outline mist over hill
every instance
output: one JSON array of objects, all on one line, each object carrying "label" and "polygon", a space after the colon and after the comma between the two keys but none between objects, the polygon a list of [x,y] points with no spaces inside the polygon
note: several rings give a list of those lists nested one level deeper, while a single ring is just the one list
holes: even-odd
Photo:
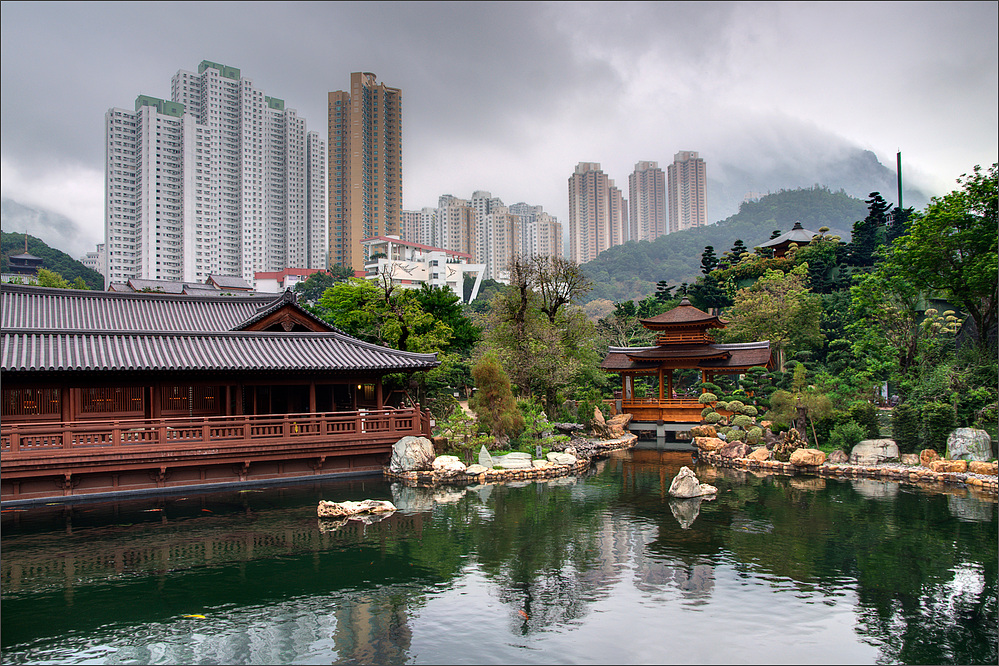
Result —
[{"label": "mist over hill", "polygon": [[674,285],[684,282],[693,283],[700,274],[701,255],[706,245],[713,246],[717,256],[729,250],[738,238],[750,248],[769,239],[773,231],[788,232],[797,220],[807,229],[815,231],[824,226],[848,242],[853,223],[867,216],[867,206],[863,199],[852,197],[842,190],[834,192],[825,187],[818,186],[776,192],[741,204],[739,212],[715,224],[662,236],[653,241],[632,241],[606,250],[595,259],[583,265],[584,272],[595,284],[585,300],[607,299],[615,302],[645,297],[655,292],[656,282],[665,280]]},{"label": "mist over hill", "polygon": [[95,251],[96,243],[92,237],[83,231],[78,224],[66,216],[50,211],[25,205],[6,197],[0,200],[0,225],[5,232],[26,233],[40,239],[45,243],[77,258],[82,258],[87,252]]},{"label": "mist over hill", "polygon": [[[866,199],[871,191],[879,191],[888,202],[897,205],[897,171],[882,164],[872,151],[848,147],[836,155],[817,160],[802,160],[797,154],[763,154],[749,167],[721,162],[707,164],[707,202],[709,221],[720,220],[739,211],[740,204],[748,198],[753,199],[782,190],[812,187],[820,183],[835,191],[842,190],[850,196]],[[921,209],[930,200],[923,192],[906,184],[903,163],[903,206]]]}]

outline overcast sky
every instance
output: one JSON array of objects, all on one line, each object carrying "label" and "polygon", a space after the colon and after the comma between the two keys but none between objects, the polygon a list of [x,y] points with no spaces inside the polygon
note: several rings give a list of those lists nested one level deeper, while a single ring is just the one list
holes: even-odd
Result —
[{"label": "overcast sky", "polygon": [[[181,69],[193,71],[205,59],[237,67],[268,95],[281,98],[325,138],[327,91],[347,89],[351,71],[373,71],[381,82],[403,89],[403,207],[435,206],[440,193],[468,197],[476,189],[488,190],[508,203],[538,203],[567,223],[567,179],[578,161],[597,161],[627,194],[627,176],[638,160],[657,160],[663,168],[679,150],[698,150],[709,166],[727,164],[749,172],[777,161],[796,163],[829,158],[851,146],[869,149],[893,169],[896,149],[903,150],[905,176],[932,196],[952,190],[960,174],[997,161],[999,96],[997,3],[516,3],[109,3],[3,2],[0,25],[2,196],[67,215],[93,243],[103,241],[104,114],[110,107],[132,108],[137,94],[169,98],[171,76]],[[735,211],[708,212],[712,222]]]}]

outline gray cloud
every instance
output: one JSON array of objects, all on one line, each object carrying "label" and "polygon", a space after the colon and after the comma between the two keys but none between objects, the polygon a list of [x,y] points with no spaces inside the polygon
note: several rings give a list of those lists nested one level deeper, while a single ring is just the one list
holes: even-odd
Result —
[{"label": "gray cloud", "polygon": [[[169,97],[171,75],[207,59],[235,66],[268,94],[283,98],[325,136],[327,91],[346,88],[351,71],[370,71],[404,93],[404,206],[435,205],[439,193],[467,194],[485,188],[506,200],[538,203],[565,219],[567,178],[578,161],[598,161],[623,188],[636,161],[650,158],[665,165],[678,150],[699,150],[708,162],[709,177],[723,184],[738,173],[794,173],[821,176],[818,162],[842,160],[847,153],[870,148],[886,163],[900,147],[909,165],[906,173],[935,195],[953,187],[954,178],[974,165],[997,160],[997,5],[993,3],[400,3],[3,3],[0,46],[3,100],[0,122],[4,171],[3,195],[34,206],[49,202],[99,240],[105,111],[112,106],[130,107],[138,93]],[[58,181],[77,169],[73,201],[57,201]],[[717,210],[712,219],[734,211]]]}]

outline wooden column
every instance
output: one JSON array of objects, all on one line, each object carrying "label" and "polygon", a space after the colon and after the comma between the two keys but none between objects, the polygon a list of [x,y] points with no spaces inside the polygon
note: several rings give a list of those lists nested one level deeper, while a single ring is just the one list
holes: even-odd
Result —
[{"label": "wooden column", "polygon": [[309,412],[313,414],[317,413],[316,386],[315,380],[310,381],[309,388]]},{"label": "wooden column", "polygon": [[150,398],[150,404],[149,413],[151,418],[158,419],[162,417],[161,382],[153,382],[149,392]]},{"label": "wooden column", "polygon": [[659,400],[661,403],[664,399],[664,384],[663,369],[661,366],[658,371],[659,389]]},{"label": "wooden column", "polygon": [[667,369],[667,391],[668,399],[671,400],[673,399],[673,369]]},{"label": "wooden column", "polygon": [[383,408],[382,378],[378,377],[376,381],[375,387],[376,399],[376,408],[380,410]]}]

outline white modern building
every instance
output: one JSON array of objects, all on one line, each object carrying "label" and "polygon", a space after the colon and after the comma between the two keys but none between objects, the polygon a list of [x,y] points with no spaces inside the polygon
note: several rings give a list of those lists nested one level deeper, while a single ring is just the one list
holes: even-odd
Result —
[{"label": "white modern building", "polygon": [[652,241],[659,237],[668,233],[668,218],[665,174],[656,161],[641,161],[636,164],[634,171],[629,175],[629,200],[630,204],[629,227],[629,240],[641,240]]},{"label": "white modern building", "polygon": [[80,260],[83,265],[104,275],[106,268],[106,252],[104,243],[98,243],[94,251],[86,253]]},{"label": "white modern building", "polygon": [[485,264],[473,264],[471,254],[404,241],[395,236],[380,236],[362,240],[366,256],[371,257],[365,267],[365,277],[372,280],[378,280],[386,276],[395,284],[408,288],[419,288],[423,283],[449,289],[463,300],[464,281],[466,275],[474,276],[475,282],[467,302],[472,302],[478,294],[485,269]]},{"label": "white modern building", "polygon": [[211,275],[239,277],[252,284],[255,273],[279,271],[288,267],[326,269],[328,245],[327,234],[325,143],[317,133],[307,131],[306,122],[279,99],[267,96],[235,68],[203,60],[197,73],[181,70],[172,79],[171,101],[140,94],[132,110],[113,108],[106,113],[106,282],[123,282],[131,278],[203,282]]}]

